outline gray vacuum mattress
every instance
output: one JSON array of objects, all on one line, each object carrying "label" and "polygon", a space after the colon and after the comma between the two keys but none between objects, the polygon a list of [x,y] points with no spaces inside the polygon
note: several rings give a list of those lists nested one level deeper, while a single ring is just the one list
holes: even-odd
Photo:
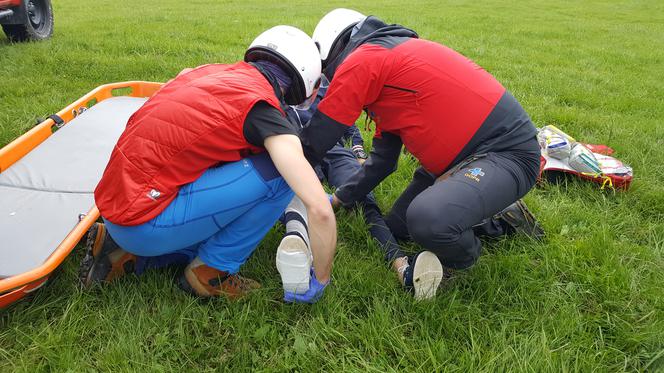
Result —
[{"label": "gray vacuum mattress", "polygon": [[94,203],[93,192],[109,159],[112,149],[123,130],[129,117],[145,102],[145,98],[115,97],[100,102],[78,116],[63,127],[0,175],[0,278],[13,276],[33,269],[41,265],[52,253],[79,221],[79,215],[87,213]]}]

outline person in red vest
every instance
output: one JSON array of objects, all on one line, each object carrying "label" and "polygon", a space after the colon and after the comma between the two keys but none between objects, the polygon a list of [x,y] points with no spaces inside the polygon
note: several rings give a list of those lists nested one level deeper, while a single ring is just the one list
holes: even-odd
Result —
[{"label": "person in red vest", "polygon": [[187,264],[179,283],[186,290],[203,297],[218,296],[238,297],[259,286],[257,282],[240,276],[238,271],[282,213],[295,194],[303,201],[309,214],[313,263],[309,285],[301,294],[285,293],[285,301],[314,302],[321,296],[329,280],[336,243],[336,221],[328,197],[303,153],[297,130],[285,117],[284,107],[303,103],[316,95],[321,73],[319,54],[312,40],[302,31],[290,26],[276,26],[259,35],[246,51],[244,61],[233,64],[212,64],[185,70],[166,84],[131,116],[111,155],[109,162],[95,191],[95,200],[104,222],[93,227],[88,235],[88,252],[81,266],[80,277],[84,285],[110,281],[128,273],[142,273],[145,269],[174,264]]},{"label": "person in red vest", "polygon": [[[476,263],[481,251],[480,235],[496,236],[519,231],[539,237],[544,233],[520,199],[532,188],[538,175],[540,152],[533,123],[515,98],[491,75],[466,57],[443,45],[419,38],[416,32],[399,25],[389,25],[377,18],[346,9],[336,9],[324,16],[315,28],[313,38],[320,50],[324,74],[331,82],[325,96],[301,137],[308,159],[317,163],[364,110],[376,126],[373,148],[368,160],[347,182],[336,190],[333,197],[335,205],[353,206],[395,170],[403,146],[420,164],[410,184],[396,201],[385,221],[397,238],[412,240],[435,254],[445,268],[464,269]],[[445,274],[440,265],[417,266],[419,253],[416,257],[394,259],[393,266],[406,286],[424,295],[434,293]]]}]

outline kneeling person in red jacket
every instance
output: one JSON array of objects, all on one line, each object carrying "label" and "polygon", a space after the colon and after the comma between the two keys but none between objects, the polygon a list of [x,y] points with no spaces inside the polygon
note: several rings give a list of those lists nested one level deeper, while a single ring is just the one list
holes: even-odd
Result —
[{"label": "kneeling person in red jacket", "polygon": [[[395,203],[386,220],[396,238],[411,239],[436,255],[445,268],[463,269],[471,266],[479,257],[481,248],[480,235],[496,236],[521,230],[538,237],[543,233],[520,199],[533,187],[538,174],[540,153],[533,123],[514,97],[491,75],[467,58],[440,44],[418,38],[414,31],[398,25],[388,25],[377,18],[346,9],[335,9],[320,20],[312,36],[320,49],[324,75],[332,82],[301,138],[311,162],[317,162],[364,110],[376,125],[373,147],[368,162],[334,193],[335,202],[349,207],[359,201],[395,170],[403,145],[420,163],[412,181]],[[426,297],[434,293],[444,274],[434,266],[420,270],[411,266],[418,258],[395,259],[393,266],[398,269],[405,284]]]},{"label": "kneeling person in red jacket", "polygon": [[290,26],[277,26],[259,35],[246,52],[245,61],[230,65],[212,64],[186,70],[166,84],[131,117],[113,152],[95,193],[95,200],[105,223],[93,226],[88,237],[88,253],[81,267],[81,279],[85,285],[112,280],[127,273],[142,273],[145,269],[173,264],[187,264],[179,285],[187,290],[204,297],[221,295],[237,297],[258,286],[257,282],[238,275],[238,271],[276,221],[295,194],[305,203],[310,219],[313,261],[310,289],[306,294],[286,294],[286,300],[312,302],[319,298],[329,280],[336,243],[336,221],[327,196],[303,153],[297,131],[286,118],[283,109],[286,104],[300,104],[315,95],[320,81],[321,66],[318,52],[312,40],[302,31]]}]

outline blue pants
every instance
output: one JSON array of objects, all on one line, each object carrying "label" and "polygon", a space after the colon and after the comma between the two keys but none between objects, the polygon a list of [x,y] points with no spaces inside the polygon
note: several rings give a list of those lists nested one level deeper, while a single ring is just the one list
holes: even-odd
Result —
[{"label": "blue pants", "polygon": [[236,273],[253,252],[259,243],[275,223],[294,195],[290,188],[277,171],[266,152],[238,161],[209,169],[195,181],[180,188],[178,195],[158,216],[147,222],[136,226],[119,226],[105,220],[110,236],[125,250],[139,256],[136,272],[140,274],[144,269],[191,261],[197,255],[208,266],[231,273]]},{"label": "blue pants", "polygon": [[[348,127],[345,131],[342,137],[343,142],[344,141],[348,141],[350,140],[352,146],[360,145],[364,146],[364,142],[360,131],[354,123],[353,125]],[[345,144],[341,144],[342,146]]]}]

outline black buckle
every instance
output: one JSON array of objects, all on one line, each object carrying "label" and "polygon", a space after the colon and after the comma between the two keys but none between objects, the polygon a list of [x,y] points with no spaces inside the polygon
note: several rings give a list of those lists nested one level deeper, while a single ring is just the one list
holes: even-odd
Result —
[{"label": "black buckle", "polygon": [[52,119],[55,123],[55,125],[58,129],[65,125],[65,121],[59,116],[57,114],[53,114],[48,117],[48,119]]}]

